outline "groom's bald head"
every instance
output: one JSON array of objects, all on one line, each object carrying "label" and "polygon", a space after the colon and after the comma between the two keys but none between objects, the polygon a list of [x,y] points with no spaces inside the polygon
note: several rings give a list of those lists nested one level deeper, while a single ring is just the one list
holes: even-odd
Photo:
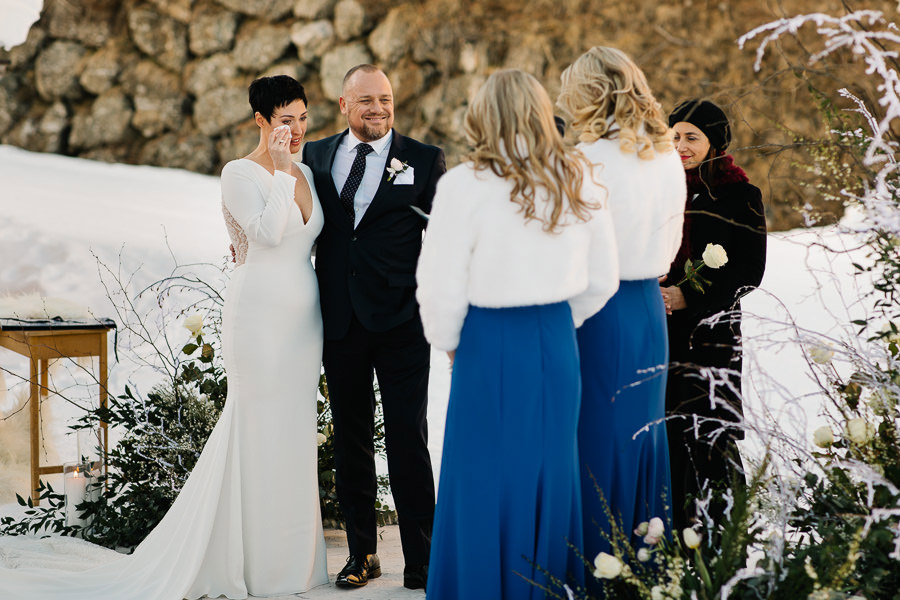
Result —
[{"label": "groom's bald head", "polygon": [[362,141],[373,141],[384,137],[392,128],[394,116],[392,85],[382,70],[372,64],[361,64],[350,69],[344,77],[341,96],[339,102],[341,113],[346,116],[351,131]]}]

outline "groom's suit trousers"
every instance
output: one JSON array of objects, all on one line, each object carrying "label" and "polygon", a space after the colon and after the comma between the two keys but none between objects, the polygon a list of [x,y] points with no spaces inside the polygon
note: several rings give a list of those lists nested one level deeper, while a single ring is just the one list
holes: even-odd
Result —
[{"label": "groom's suit trousers", "polygon": [[416,317],[386,332],[370,332],[354,317],[347,336],[340,340],[325,340],[323,358],[333,417],[337,495],[346,521],[349,550],[352,555],[375,553],[377,545],[375,499],[377,486],[373,444],[375,400],[373,389],[373,366],[377,377],[383,411],[386,448],[391,488],[398,515],[402,547],[406,566],[420,566],[428,563],[435,498],[432,470],[427,444],[427,393],[430,364],[430,348],[424,337],[420,320]]}]

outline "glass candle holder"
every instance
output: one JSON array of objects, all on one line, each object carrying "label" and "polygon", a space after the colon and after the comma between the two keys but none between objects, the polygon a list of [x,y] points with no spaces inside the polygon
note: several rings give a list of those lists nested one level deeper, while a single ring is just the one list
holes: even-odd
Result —
[{"label": "glass candle holder", "polygon": [[80,429],[76,430],[77,449],[77,461],[80,462],[84,461],[94,463],[100,461],[103,453],[103,438],[104,430],[99,429]]}]

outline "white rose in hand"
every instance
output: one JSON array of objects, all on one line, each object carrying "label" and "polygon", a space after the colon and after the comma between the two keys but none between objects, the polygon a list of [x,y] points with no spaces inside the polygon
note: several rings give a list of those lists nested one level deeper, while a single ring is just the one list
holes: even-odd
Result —
[{"label": "white rose in hand", "polygon": [[705,264],[711,268],[717,269],[725,265],[728,261],[728,257],[726,251],[721,245],[708,243],[702,254],[702,259]]},{"label": "white rose in hand", "polygon": [[188,329],[191,333],[194,338],[200,335],[203,325],[203,317],[199,314],[195,313],[187,318],[184,322],[184,327]]},{"label": "white rose in hand", "polygon": [[600,552],[594,560],[595,569],[593,572],[594,577],[600,579],[613,579],[622,573],[623,566],[622,562],[616,557],[604,552]]}]

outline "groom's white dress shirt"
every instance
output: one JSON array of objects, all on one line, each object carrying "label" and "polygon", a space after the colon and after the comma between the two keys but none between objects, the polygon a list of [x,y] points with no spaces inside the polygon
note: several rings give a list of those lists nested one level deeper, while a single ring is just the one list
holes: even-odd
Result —
[{"label": "groom's white dress shirt", "polygon": [[[359,224],[375,195],[380,184],[382,176],[386,169],[388,156],[393,133],[393,129],[383,137],[375,141],[367,142],[374,150],[366,156],[366,167],[362,181],[354,197],[354,208],[355,214],[354,229]],[[352,131],[348,131],[338,147],[331,171],[336,190],[340,193],[349,175],[352,164],[357,154],[356,148],[358,144],[364,143],[355,136]]]},{"label": "groom's white dress shirt", "polygon": [[[417,269],[417,298],[426,337],[436,348],[447,351],[456,349],[469,305],[491,308],[541,305],[569,301],[576,326],[600,310],[619,288],[618,258],[610,211],[605,208],[594,209],[588,222],[580,222],[567,210],[560,221],[566,224],[553,233],[544,231],[542,221],[526,221],[520,207],[509,199],[513,184],[488,170],[476,172],[469,162],[450,169],[438,182],[434,202]],[[582,199],[590,203],[606,206],[605,190],[586,175],[582,187]],[[547,217],[550,206],[545,193],[538,191],[536,201],[536,215]]]}]

